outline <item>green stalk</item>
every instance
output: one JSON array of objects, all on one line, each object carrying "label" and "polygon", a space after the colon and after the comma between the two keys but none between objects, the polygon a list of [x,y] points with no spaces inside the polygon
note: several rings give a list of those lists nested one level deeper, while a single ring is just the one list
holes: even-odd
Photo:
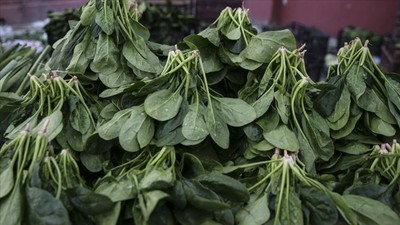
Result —
[{"label": "green stalk", "polygon": [[31,68],[28,72],[28,76],[26,76],[19,87],[16,92],[16,94],[21,95],[30,77],[29,75],[34,73],[37,69],[40,64],[49,53],[51,49],[51,46],[47,46],[44,50],[40,55]]},{"label": "green stalk", "polygon": [[[250,192],[254,191],[255,189],[264,183],[273,175],[279,170],[282,168],[283,164],[281,163],[276,167],[272,170],[272,171],[268,173],[268,175],[264,177],[259,181],[255,184],[251,186],[248,190]],[[272,161],[267,161],[270,162]],[[264,161],[263,163],[265,163]]]},{"label": "green stalk", "polygon": [[62,188],[62,175],[57,163],[53,157],[51,157],[50,160],[56,170],[58,177],[58,186],[56,196],[57,199],[60,199]]},{"label": "green stalk", "polygon": [[282,172],[281,183],[280,190],[278,198],[278,203],[276,207],[276,212],[275,216],[274,225],[276,225],[278,224],[278,220],[280,215],[282,200],[285,187],[286,181],[286,176],[288,176],[288,163],[284,161],[283,162]]}]

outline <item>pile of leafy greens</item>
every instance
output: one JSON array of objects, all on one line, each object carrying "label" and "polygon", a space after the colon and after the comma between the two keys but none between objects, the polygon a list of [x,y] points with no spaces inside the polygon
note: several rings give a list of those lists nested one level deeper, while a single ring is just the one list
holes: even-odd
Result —
[{"label": "pile of leafy greens", "polygon": [[64,37],[54,44],[52,56],[47,60],[48,48],[39,56],[31,49],[17,46],[7,49],[0,48],[0,132],[0,224],[15,225],[24,224],[171,225],[175,224],[190,225],[210,224],[233,225],[298,225],[309,224],[392,225],[400,222],[400,146],[397,141],[400,129],[400,78],[398,74],[383,73],[373,60],[367,42],[356,39],[340,48],[338,64],[330,67],[326,81],[316,83],[309,78],[304,63],[305,46],[297,47],[293,35],[287,30],[259,33],[252,27],[246,10],[226,8],[212,25],[197,34],[191,34],[172,47],[148,41],[151,34],[140,23],[137,8],[131,1],[89,0],[81,9],[80,20],[72,23],[72,27]]}]

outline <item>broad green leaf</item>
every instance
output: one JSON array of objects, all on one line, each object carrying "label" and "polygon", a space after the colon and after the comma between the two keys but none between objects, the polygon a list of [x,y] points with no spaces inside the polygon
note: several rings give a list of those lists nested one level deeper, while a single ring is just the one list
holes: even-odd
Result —
[{"label": "broad green leaf", "polygon": [[94,59],[90,65],[91,70],[97,73],[99,73],[110,74],[114,72],[120,67],[119,58],[119,51],[112,37],[108,36],[105,34],[101,33],[97,42],[96,50]]},{"label": "broad green leaf", "polygon": [[187,180],[184,182],[184,186],[185,194],[189,203],[193,206],[201,210],[211,211],[227,209],[231,206],[230,205],[220,200],[217,194],[208,188],[196,181],[191,181]]},{"label": "broad green leaf", "polygon": [[220,38],[218,32],[219,31],[215,28],[211,28],[209,27],[199,33],[198,35],[199,35],[207,39],[214,45],[218,47],[220,44]]},{"label": "broad green leaf", "polygon": [[337,146],[335,149],[335,150],[349,154],[354,155],[358,155],[363,154],[369,152],[371,152],[371,149],[369,145],[362,144],[357,142],[352,142],[348,144],[347,144],[344,146]]},{"label": "broad green leaf", "polygon": [[6,137],[8,139],[15,139],[21,132],[22,131],[29,125],[29,127],[35,127],[37,124],[38,120],[38,116],[39,115],[35,114],[28,118],[17,126],[13,128],[11,124],[9,128],[8,126],[6,133],[8,133]]},{"label": "broad green leaf", "polygon": [[300,151],[299,157],[300,159],[305,165],[306,170],[310,172],[311,171],[315,170],[315,161],[317,158],[317,152],[315,152],[310,144],[308,139],[301,134],[298,134],[297,137],[298,137],[299,145],[299,153]]},{"label": "broad green leaf", "polygon": [[23,197],[21,192],[21,188],[20,184],[15,184],[13,190],[6,196],[0,200],[0,224],[14,225],[18,225],[22,224],[22,221],[24,217],[23,214],[23,207],[21,207],[24,203]]},{"label": "broad green leaf", "polygon": [[248,224],[257,225],[262,225],[266,223],[270,218],[271,214],[269,209],[268,194],[264,192],[261,196],[251,201],[244,207],[240,209],[237,213],[235,217],[236,220],[239,225],[250,225]]},{"label": "broad green leaf", "polygon": [[290,100],[288,96],[287,96],[283,93],[280,92],[282,91],[276,91],[274,94],[274,95],[277,111],[283,123],[286,124],[288,123],[290,115]]},{"label": "broad green leaf", "polygon": [[264,73],[259,84],[258,89],[258,95],[262,95],[261,94],[266,92],[268,87],[269,89],[267,90],[269,90],[273,89],[271,84],[270,83],[273,73],[270,66],[268,66],[264,72]]},{"label": "broad green leaf", "polygon": [[396,129],[390,124],[384,121],[377,117],[371,115],[370,117],[369,126],[370,130],[375,133],[378,134],[380,134],[389,137],[394,136],[396,132]]},{"label": "broad green leaf", "polygon": [[301,202],[300,200],[294,191],[289,191],[289,195],[283,199],[282,206],[281,204],[280,219],[279,217],[280,224],[285,225],[292,225],[297,224],[299,225],[304,224],[303,220],[303,216]]},{"label": "broad green leaf", "polygon": [[271,104],[274,99],[274,92],[272,87],[271,89],[270,89],[259,97],[252,105],[253,106],[255,111],[256,111],[257,118],[258,118],[263,115],[267,112]]},{"label": "broad green leaf", "polygon": [[249,44],[245,50],[241,54],[246,58],[258,62],[262,63],[266,63],[270,62],[271,58],[280,47],[284,47],[290,51],[294,50],[296,47],[296,43],[295,39],[293,35],[288,29],[280,31],[273,31],[263,32],[251,38]]},{"label": "broad green leaf", "polygon": [[82,26],[75,26],[74,29],[71,29],[58,44],[53,44],[58,47],[56,47],[49,62],[48,63],[49,67],[53,70],[59,69],[60,70],[65,70],[73,55],[73,51],[75,46],[82,41],[86,32],[86,29]]},{"label": "broad green leaf", "polygon": [[189,178],[189,179],[197,177],[202,175],[206,173],[205,169],[202,164],[201,160],[194,155],[189,153],[183,153],[181,161],[182,165],[182,174],[185,178]]},{"label": "broad green leaf", "polygon": [[216,143],[222,148],[227,149],[229,146],[229,130],[227,125],[214,110],[215,110],[212,106],[212,104],[209,104],[206,109],[204,118],[205,118],[208,131],[210,133],[211,137],[214,141]]},{"label": "broad green leaf", "polygon": [[194,34],[188,36],[184,38],[185,43],[188,45],[191,50],[199,50],[201,59],[202,59],[203,65],[204,65],[205,73],[209,73],[218,71],[222,70],[224,66],[223,66],[218,55],[218,48],[212,44],[211,43],[211,42],[199,35]]},{"label": "broad green leaf", "polygon": [[99,136],[105,140],[110,140],[115,138],[119,135],[121,128],[126,122],[126,120],[130,117],[131,109],[129,108],[130,109],[125,109],[120,111],[115,114],[111,120],[102,125],[98,128]]},{"label": "broad green leaf", "polygon": [[153,190],[155,191],[145,192],[144,193],[144,194],[139,196],[139,200],[140,204],[139,204],[141,208],[145,221],[148,221],[150,217],[150,216],[159,203],[161,201],[169,196],[168,194],[159,190]]},{"label": "broad green leaf", "polygon": [[338,103],[343,94],[342,93],[345,85],[344,84],[344,76],[336,76],[330,79],[329,79],[327,84],[330,88],[325,89],[321,91],[321,92],[315,100],[314,99],[313,105],[316,111],[322,115],[322,116],[327,117],[333,114]]},{"label": "broad green leaf", "polygon": [[213,72],[219,71],[223,69],[224,67],[224,65],[222,64],[218,55],[218,49],[215,47],[211,45],[210,46],[198,49],[200,52],[200,56],[202,60],[204,67],[205,73],[207,74]]},{"label": "broad green leaf", "polygon": [[400,113],[398,108],[397,110],[397,108],[392,102],[388,101],[388,106],[391,113],[393,115],[397,122],[397,124],[400,128]]},{"label": "broad green leaf", "polygon": [[100,113],[100,116],[105,119],[110,120],[111,120],[114,115],[118,112],[118,109],[115,104],[111,103],[110,103],[103,107],[103,108]]},{"label": "broad green leaf", "polygon": [[256,113],[253,107],[248,104],[244,101],[240,99],[230,98],[225,98],[215,97],[214,105],[216,109],[220,110],[220,114],[223,119],[228,125],[238,127],[246,125],[256,119]]},{"label": "broad green leaf", "polygon": [[192,225],[197,225],[201,224],[210,225],[215,225],[215,223],[210,223],[208,220],[213,218],[213,213],[204,210],[200,210],[191,205],[187,206],[182,210],[177,210],[173,213],[176,218],[177,222],[179,222],[179,224]]},{"label": "broad green leaf", "polygon": [[348,124],[350,116],[350,110],[347,110],[343,116],[336,121],[334,122],[329,121],[329,118],[327,121],[328,124],[331,129],[335,131],[342,129]]},{"label": "broad green leaf", "polygon": [[146,117],[146,118],[143,123],[137,134],[137,138],[140,148],[143,148],[149,144],[153,138],[155,131],[155,126],[153,121],[150,117]]},{"label": "broad green leaf", "polygon": [[[263,63],[255,61],[250,59],[244,58],[240,63],[240,67],[247,70],[251,71],[255,70],[263,65]],[[239,56],[242,57],[242,55]]]},{"label": "broad green leaf", "polygon": [[182,125],[182,133],[185,138],[191,140],[202,140],[206,138],[208,136],[209,132],[208,133],[206,122],[205,122],[203,114],[205,109],[202,105],[193,104],[189,106],[189,110],[184,118]]},{"label": "broad green leaf", "polygon": [[82,25],[87,26],[91,24],[95,18],[96,14],[96,6],[95,1],[89,1],[87,5],[82,8],[82,13],[80,17],[80,21]]},{"label": "broad green leaf", "polygon": [[96,173],[102,171],[104,162],[105,161],[104,157],[100,154],[91,154],[86,152],[82,152],[80,155],[80,160],[87,170],[88,170],[93,173]]},{"label": "broad green leaf", "polygon": [[161,203],[162,204],[157,204],[156,208],[153,211],[150,216],[148,223],[150,225],[175,225],[176,221],[172,212],[173,211],[169,205]]},{"label": "broad green leaf", "polygon": [[169,168],[168,169],[164,169],[158,168],[160,169],[154,169],[144,175],[144,176],[140,182],[139,185],[140,190],[159,190],[166,189],[172,186],[174,182],[174,178],[173,169]]},{"label": "broad green leaf", "polygon": [[[107,98],[119,95],[124,93],[125,92],[129,91],[130,87],[129,85],[125,85],[120,87],[111,89],[107,89],[100,93],[99,96],[101,98]],[[105,81],[106,82],[109,80]]]},{"label": "broad green leaf", "polygon": [[115,178],[106,176],[103,180],[101,180],[99,185],[95,188],[94,192],[100,194],[104,195],[108,197],[114,202],[119,202],[129,200],[135,198],[138,191],[133,176],[129,174],[126,175],[121,177],[119,177]]},{"label": "broad green leaf", "polygon": [[364,163],[365,163],[368,158],[368,156],[367,154],[357,155],[353,155],[343,154],[335,164],[331,167],[325,170],[324,169],[324,173],[334,173],[338,171],[345,171],[352,168],[352,167],[356,167]]},{"label": "broad green leaf", "polygon": [[0,182],[1,186],[0,191],[0,199],[1,199],[5,196],[11,192],[14,185],[15,180],[14,179],[14,163],[11,161],[10,161],[4,170],[0,171]]},{"label": "broad green leaf", "polygon": [[113,10],[107,5],[106,5],[98,12],[97,13],[95,19],[96,24],[100,26],[103,31],[104,32],[108,35],[110,35],[113,33],[115,25],[115,20]]},{"label": "broad green leaf", "polygon": [[309,224],[332,225],[336,225],[338,220],[339,215],[334,202],[323,192],[313,187],[307,187],[305,186],[301,188],[301,196],[300,198],[302,202],[303,207],[305,207],[310,210],[310,219]]},{"label": "broad green leaf", "polygon": [[151,117],[159,121],[166,121],[176,116],[180,108],[183,99],[181,95],[180,95],[178,91],[172,92],[166,89],[163,89],[152,94],[148,96],[145,100],[144,105],[144,109],[147,114]]},{"label": "broad green leaf", "polygon": [[263,131],[268,132],[266,131],[271,131],[277,128],[280,122],[280,118],[278,113],[276,112],[274,108],[271,108],[269,111],[257,120],[256,119],[256,124],[260,126],[261,127]]},{"label": "broad green leaf", "polygon": [[[175,145],[179,144],[188,145],[195,145],[191,143],[187,143],[185,142],[186,140],[182,133],[182,129],[183,128],[179,127],[175,129],[167,132],[167,133],[160,134],[160,136],[155,137],[155,145],[159,146],[157,147],[162,147],[168,145]],[[195,144],[198,144],[196,140],[196,142]]]},{"label": "broad green leaf", "polygon": [[181,105],[180,109],[177,115],[173,118],[167,121],[158,123],[155,135],[156,142],[155,143],[157,146],[174,145],[181,143],[185,140],[185,138],[182,133],[182,125],[184,118],[188,112],[188,106],[187,101],[184,100]]},{"label": "broad green leaf", "polygon": [[[135,32],[134,31],[135,36],[138,35],[146,41],[149,39],[150,35],[150,33],[147,27],[146,27],[138,21],[131,19],[130,21],[133,29]],[[164,47],[166,46],[162,46],[160,47]],[[155,52],[154,50],[153,52]],[[150,46],[150,43],[149,44]]]},{"label": "broad green leaf", "polygon": [[386,205],[376,200],[375,200],[361,196],[353,195],[343,195],[343,199],[359,216],[360,221],[358,222],[362,225],[391,225],[396,224],[400,221],[400,217],[390,208]]},{"label": "broad green leaf", "polygon": [[385,87],[387,91],[389,99],[399,110],[400,108],[400,97],[399,99],[400,93],[400,83],[393,79],[389,77],[387,77],[385,83]]},{"label": "broad green leaf", "polygon": [[126,42],[123,47],[122,52],[122,53],[126,60],[136,68],[142,71],[144,71],[149,73],[153,73],[157,74],[161,72],[162,68],[162,67],[156,55],[150,51],[145,42],[142,38],[138,38],[135,42]]},{"label": "broad green leaf", "polygon": [[[341,94],[341,96],[337,102],[333,112],[327,118],[331,123],[335,123],[341,119],[346,121],[343,123],[344,124],[339,126],[339,125],[335,127],[335,130],[341,129],[347,122],[346,118],[347,116],[347,120],[350,113],[350,108],[351,98],[350,93],[347,88],[343,88],[343,90]],[[342,118],[344,117],[345,119]]]},{"label": "broad green leaf", "polygon": [[88,140],[92,135],[92,134],[94,131],[94,129],[90,130],[88,133],[84,134],[81,133],[77,131],[70,126],[70,124],[67,124],[62,131],[65,135],[65,139],[69,146],[68,148],[71,148],[72,150],[81,152],[86,150],[88,146],[86,146],[86,144]]},{"label": "broad green leaf", "polygon": [[69,225],[71,224],[67,210],[61,201],[52,196],[49,192],[35,187],[27,188],[26,195],[27,199],[26,204],[27,202],[27,213],[30,224],[47,225]]},{"label": "broad green leaf", "polygon": [[81,74],[85,74],[85,72],[95,54],[96,45],[91,36],[87,35],[83,41],[79,43],[75,46],[73,55],[70,61],[70,63],[66,69],[69,72],[74,74],[76,73]]},{"label": "broad green leaf", "polygon": [[47,123],[47,125],[45,135],[47,139],[50,142],[52,140],[62,131],[63,127],[63,117],[62,112],[58,110],[52,113],[48,116],[42,119],[40,123],[35,126],[31,131],[32,134],[37,135],[44,128],[46,123]]},{"label": "broad green leaf", "polygon": [[71,126],[76,130],[84,134],[88,132],[92,124],[91,125],[90,115],[89,113],[84,106],[80,103],[78,103],[75,108],[70,115],[69,119],[71,123]]},{"label": "broad green leaf", "polygon": [[225,175],[221,174],[213,173],[208,174],[204,174],[197,177],[195,179],[205,186],[209,188],[225,199],[231,202],[247,202],[249,199],[249,194],[246,187],[241,183],[235,179]]},{"label": "broad green leaf", "polygon": [[344,137],[350,134],[355,128],[357,123],[362,115],[362,113],[361,113],[357,115],[349,118],[347,123],[344,127],[337,131],[333,130],[331,133],[332,138],[337,139],[343,138]]},{"label": "broad green leaf", "polygon": [[117,225],[119,219],[121,215],[120,216],[121,210],[121,202],[117,202],[112,210],[103,214],[97,215],[96,215],[94,219],[96,223],[96,225]]},{"label": "broad green leaf", "polygon": [[[358,224],[357,214],[351,209],[350,205],[346,203],[344,196],[337,194],[338,193],[327,191],[329,192],[326,192],[332,200],[333,201],[334,201],[336,205],[338,210],[347,223],[351,225],[358,225],[359,223]],[[320,190],[322,189],[320,188],[319,188]]]},{"label": "broad green leaf", "polygon": [[229,31],[226,35],[227,38],[231,40],[239,40],[241,36],[241,31],[239,27],[237,27]]},{"label": "broad green leaf", "polygon": [[378,107],[377,106],[377,101],[379,101],[378,97],[373,90],[367,89],[366,88],[365,92],[356,102],[359,107],[367,111],[376,113]]},{"label": "broad green leaf", "polygon": [[17,103],[23,100],[23,98],[17,94],[12,92],[0,92],[0,105],[4,105],[10,103]]},{"label": "broad green leaf", "polygon": [[110,88],[115,88],[120,87],[124,85],[132,83],[134,80],[134,76],[133,78],[132,74],[127,73],[129,72],[128,68],[120,67],[119,67],[115,72],[108,74],[100,72],[99,74],[99,78],[105,86],[109,87]]},{"label": "broad green leaf", "polygon": [[[150,119],[144,111],[143,106],[136,106],[132,107],[130,116],[125,122],[122,126],[119,133],[119,142],[123,148],[127,151],[134,152],[148,145],[154,135],[154,127],[148,123],[153,121],[149,121]],[[144,132],[148,132],[146,136],[141,136],[141,141],[138,140],[138,136],[142,129],[144,129]]]},{"label": "broad green leaf", "polygon": [[346,76],[346,81],[350,92],[355,98],[357,100],[363,95],[366,89],[366,85],[364,79],[366,79],[366,75],[364,70],[360,67],[357,65],[353,65]]},{"label": "broad green leaf", "polygon": [[267,151],[271,150],[275,148],[275,146],[268,142],[268,141],[264,139],[256,143],[252,143],[250,142],[252,148],[258,151]]},{"label": "broad green leaf", "polygon": [[243,130],[246,135],[250,141],[258,142],[263,140],[263,134],[262,136],[263,131],[260,126],[255,123],[251,123],[242,128],[244,129]]},{"label": "broad green leaf", "polygon": [[385,103],[377,94],[373,89],[366,89],[364,94],[359,98],[359,101],[357,101],[357,105],[361,108],[369,112],[373,112],[374,113],[380,118],[385,121],[389,123],[394,124],[396,123],[396,119],[394,117],[391,113],[388,107]]},{"label": "broad green leaf", "polygon": [[80,187],[68,189],[66,191],[70,202],[76,209],[83,213],[91,215],[97,215],[106,213],[113,209],[114,203],[107,197],[103,195],[92,192],[87,189]]},{"label": "broad green leaf", "polygon": [[329,130],[327,131],[322,128],[324,127],[321,122],[318,122],[309,115],[311,124],[303,117],[302,118],[302,129],[308,140],[308,142],[311,146],[313,151],[316,153],[315,155],[323,160],[327,161],[334,153],[334,149],[333,142],[329,134]]},{"label": "broad green leaf", "polygon": [[263,135],[266,140],[274,146],[283,150],[294,151],[298,151],[299,149],[299,143],[296,136],[293,131],[289,130],[289,128],[288,127],[284,125],[280,125],[275,129],[271,131],[264,132]]}]

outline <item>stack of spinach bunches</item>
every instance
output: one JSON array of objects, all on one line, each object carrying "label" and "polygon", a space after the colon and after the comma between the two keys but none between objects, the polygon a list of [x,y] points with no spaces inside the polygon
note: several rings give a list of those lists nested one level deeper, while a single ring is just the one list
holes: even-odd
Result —
[{"label": "stack of spinach bunches", "polygon": [[171,224],[194,225],[203,224],[242,225],[362,224],[391,225],[400,222],[400,146],[397,142],[400,122],[400,80],[397,74],[383,73],[372,59],[367,44],[357,39],[340,49],[338,64],[330,68],[326,81],[315,83],[308,77],[304,62],[305,46],[297,48],[293,35],[288,30],[257,33],[250,23],[246,10],[225,8],[214,23],[200,33],[190,35],[174,46],[149,42],[149,32],[141,24],[136,6],[129,1],[90,0],[81,9],[80,20],[75,22],[67,35],[56,43],[50,60],[43,65],[48,49],[35,59],[32,49],[15,47],[7,51],[0,49],[0,115],[8,116],[1,120],[0,177],[0,224],[95,224],[104,225],[121,224],[153,225]]}]

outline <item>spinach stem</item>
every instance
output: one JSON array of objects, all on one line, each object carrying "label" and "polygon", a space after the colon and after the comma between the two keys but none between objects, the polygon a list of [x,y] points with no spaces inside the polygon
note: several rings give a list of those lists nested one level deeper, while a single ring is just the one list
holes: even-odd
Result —
[{"label": "spinach stem", "polygon": [[26,76],[19,87],[16,92],[16,94],[21,95],[24,90],[27,83],[30,77],[37,69],[40,64],[45,58],[49,53],[51,49],[51,46],[47,46],[39,56],[38,58],[35,62],[31,68],[28,72],[28,76]]}]

